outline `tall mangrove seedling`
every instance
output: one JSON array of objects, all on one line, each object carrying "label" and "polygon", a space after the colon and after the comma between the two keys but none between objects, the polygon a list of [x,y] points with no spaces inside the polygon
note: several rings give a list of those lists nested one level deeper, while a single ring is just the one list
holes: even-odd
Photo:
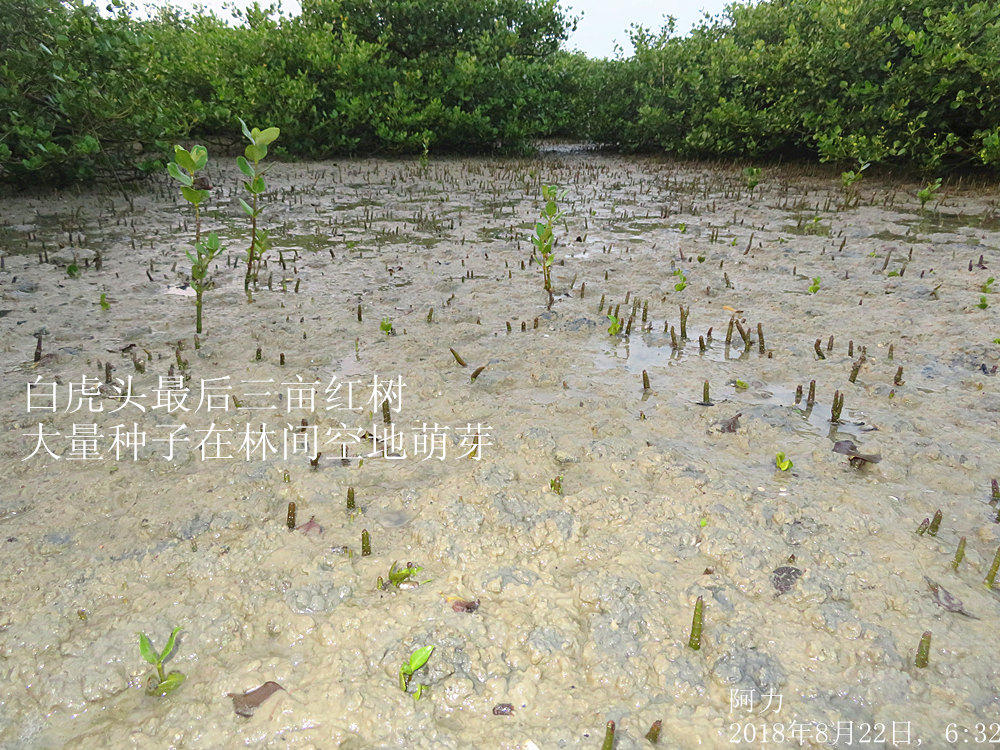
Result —
[{"label": "tall mangrove seedling", "polygon": [[542,196],[545,203],[540,221],[535,223],[535,234],[531,237],[535,250],[535,255],[542,269],[543,277],[543,287],[549,296],[549,308],[553,301],[551,277],[551,270],[554,260],[554,224],[564,215],[558,210],[557,202],[565,195],[565,191],[560,193],[557,186],[548,186],[542,186]]},{"label": "tall mangrove seedling", "polygon": [[198,177],[197,173],[204,169],[208,160],[207,148],[196,144],[189,151],[176,144],[174,161],[167,164],[167,170],[171,177],[181,184],[181,192],[184,199],[193,206],[195,219],[195,236],[194,251],[185,251],[192,264],[191,277],[191,286],[196,295],[196,333],[202,333],[202,305],[203,293],[212,287],[208,275],[211,262],[222,252],[218,237],[214,231],[210,233],[202,240],[200,206],[208,199],[210,185],[205,177]]},{"label": "tall mangrove seedling", "polygon": [[259,204],[259,197],[266,189],[264,178],[265,168],[260,168],[260,163],[267,155],[269,146],[281,134],[278,127],[270,127],[262,131],[257,128],[249,129],[244,121],[240,119],[243,134],[251,142],[245,147],[244,155],[237,158],[237,166],[245,177],[244,186],[250,197],[250,203],[240,197],[240,204],[251,221],[251,236],[246,258],[245,291],[248,301],[252,302],[251,281],[256,284],[260,263],[269,247],[268,234],[257,225],[262,208]]}]

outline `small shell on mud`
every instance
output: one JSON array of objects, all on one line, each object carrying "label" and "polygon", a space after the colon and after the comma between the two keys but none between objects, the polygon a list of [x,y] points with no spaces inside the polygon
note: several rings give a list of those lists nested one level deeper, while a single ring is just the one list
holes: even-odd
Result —
[{"label": "small shell on mud", "polygon": [[492,710],[494,715],[511,715],[513,712],[513,705],[508,703],[501,703],[494,706]]}]

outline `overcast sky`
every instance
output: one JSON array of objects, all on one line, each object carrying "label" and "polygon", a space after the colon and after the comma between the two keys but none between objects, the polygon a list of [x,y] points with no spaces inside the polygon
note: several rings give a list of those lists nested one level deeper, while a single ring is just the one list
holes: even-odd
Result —
[{"label": "overcast sky", "polygon": [[[630,53],[627,30],[632,22],[659,30],[665,15],[677,17],[677,32],[685,33],[701,16],[703,10],[715,15],[726,6],[724,0],[562,0],[563,7],[568,9],[572,15],[583,15],[578,27],[569,40],[569,49],[579,49],[594,57],[614,55],[616,42]],[[224,4],[241,7],[249,4],[249,0],[174,0],[171,4],[188,8],[201,5],[220,12]],[[282,0],[282,8],[290,12],[297,13],[299,9],[298,0]]]}]

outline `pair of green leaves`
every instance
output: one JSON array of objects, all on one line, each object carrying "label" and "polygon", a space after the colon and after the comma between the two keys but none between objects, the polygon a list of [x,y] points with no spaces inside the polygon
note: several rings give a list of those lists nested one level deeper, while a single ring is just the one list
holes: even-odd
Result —
[{"label": "pair of green leaves", "polygon": [[168,163],[167,170],[171,177],[181,184],[181,191],[184,199],[196,206],[207,200],[209,194],[207,190],[194,187],[195,180],[194,175],[206,166],[208,159],[207,149],[197,144],[189,151],[179,145],[175,145],[174,150],[175,154],[173,162]]},{"label": "pair of green leaves", "polygon": [[140,652],[145,661],[156,667],[157,673],[155,677],[151,679],[147,687],[147,694],[162,696],[178,688],[185,681],[185,675],[178,671],[173,671],[165,675],[163,669],[163,664],[173,651],[175,647],[176,638],[181,629],[180,627],[174,627],[162,652],[156,652],[148,636],[143,633],[139,633],[139,646]]},{"label": "pair of green leaves", "polygon": [[[269,127],[262,131],[256,127],[251,129],[245,123],[240,117],[240,122],[243,134],[251,142],[245,149],[245,158],[250,162],[256,163],[262,160],[266,157],[269,145],[278,138],[280,131],[278,127]],[[249,177],[253,176],[247,173],[241,165],[241,170]]]},{"label": "pair of green leaves", "polygon": [[608,314],[607,317],[610,322],[610,325],[608,329],[608,333],[612,336],[616,335],[621,332],[622,326],[620,320],[616,316],[612,314]]},{"label": "pair of green leaves", "polygon": [[389,583],[398,587],[402,583],[422,570],[422,566],[410,566],[397,568],[397,563],[393,562],[388,573]]},{"label": "pair of green leaves", "polygon": [[[412,653],[408,661],[401,666],[399,672],[399,681],[400,689],[406,692],[410,679],[414,673],[426,664],[435,647],[432,645],[420,648]],[[424,686],[421,683],[417,688],[413,695],[415,700],[420,700]]]},{"label": "pair of green leaves", "polygon": [[775,459],[777,468],[782,471],[786,471],[792,468],[793,464],[792,460],[786,456],[785,452],[778,452]]}]

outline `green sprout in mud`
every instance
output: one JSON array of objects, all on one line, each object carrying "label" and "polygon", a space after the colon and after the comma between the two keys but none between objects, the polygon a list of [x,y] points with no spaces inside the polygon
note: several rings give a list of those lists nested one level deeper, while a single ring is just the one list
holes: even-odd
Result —
[{"label": "green sprout in mud", "polygon": [[[435,647],[433,645],[420,648],[413,652],[406,663],[402,664],[399,671],[399,686],[402,691],[407,692],[411,678],[415,672],[423,667],[427,662]],[[414,700],[419,700],[425,686],[421,684],[417,684],[416,689],[413,693]]]},{"label": "green sprout in mud", "polygon": [[380,326],[380,331],[388,336],[390,335],[394,335],[395,331],[394,331],[392,323],[389,318],[386,317],[381,321]]},{"label": "green sprout in mud", "polygon": [[787,471],[793,467],[793,461],[783,452],[777,452],[775,459],[776,467],[781,471]]},{"label": "green sprout in mud", "polygon": [[820,288],[820,277],[814,277],[812,280],[812,284],[808,287],[808,291],[810,294],[814,294],[818,292]]},{"label": "green sprout in mud", "polygon": [[563,475],[560,474],[556,477],[550,480],[550,488],[554,493],[558,495],[562,495],[563,489],[562,485]]},{"label": "green sprout in mud", "polygon": [[111,306],[110,302],[107,299],[106,293],[102,293],[100,296],[99,303],[100,307],[105,311],[109,310]]},{"label": "green sprout in mud", "polygon": [[942,184],[942,180],[940,177],[925,186],[925,187],[918,191],[917,196],[920,203],[920,210],[923,214],[926,204],[934,198],[940,189]]},{"label": "green sprout in mud", "polygon": [[985,294],[993,293],[993,285],[995,281],[995,277],[990,277],[981,285],[980,290]]},{"label": "green sprout in mud", "polygon": [[985,295],[981,295],[979,303],[975,306],[984,310],[990,306]]},{"label": "green sprout in mud", "polygon": [[553,299],[551,277],[551,268],[554,262],[554,224],[564,215],[558,210],[557,202],[565,195],[565,191],[560,193],[557,186],[542,186],[542,196],[545,203],[542,213],[541,220],[535,223],[535,233],[531,238],[538,261],[541,266],[543,275],[543,288],[549,295],[549,301],[550,307]]},{"label": "green sprout in mud", "polygon": [[425,172],[429,164],[429,149],[430,141],[429,137],[425,135],[421,141],[422,147],[422,151],[419,157],[420,170]]},{"label": "green sprout in mud", "polygon": [[870,166],[870,162],[859,162],[858,167],[854,170],[845,171],[841,173],[841,181],[844,194],[845,206],[850,204],[857,196],[859,189],[859,184],[863,177],[863,173]]},{"label": "green sprout in mud", "polygon": [[760,183],[762,176],[762,169],[759,167],[747,167],[742,170],[742,173],[748,190],[751,191]]},{"label": "green sprout in mud", "polygon": [[74,262],[67,265],[66,269],[67,277],[74,279],[80,278],[81,272],[77,263]]},{"label": "green sprout in mud", "polygon": [[674,286],[675,291],[679,292],[684,290],[688,284],[686,276],[682,269],[676,269],[672,274],[679,277],[678,282]]},{"label": "green sprout in mud", "polygon": [[209,198],[208,181],[195,175],[206,166],[208,159],[207,149],[197,144],[189,151],[176,144],[175,149],[175,159],[167,165],[167,170],[171,177],[181,184],[181,192],[184,199],[193,207],[195,218],[195,235],[194,252],[187,250],[187,255],[192,264],[191,277],[191,285],[196,295],[196,333],[202,333],[202,304],[204,292],[212,286],[208,274],[211,262],[222,252],[218,237],[214,232],[210,233],[205,240],[202,239],[200,206]]},{"label": "green sprout in mud", "polygon": [[734,383],[734,387],[738,390],[744,390],[748,389],[748,385],[744,380],[736,379]]},{"label": "green sprout in mud", "polygon": [[155,666],[157,671],[149,680],[146,691],[148,695],[163,696],[179,687],[185,681],[185,675],[178,671],[172,671],[165,674],[163,664],[171,654],[175,646],[176,636],[182,628],[174,627],[162,652],[156,652],[149,638],[143,633],[139,633],[139,647],[142,657],[149,663]]},{"label": "green sprout in mud", "polygon": [[610,322],[608,330],[609,335],[616,336],[621,332],[622,328],[621,322],[614,314],[608,314],[607,317]]},{"label": "green sprout in mud", "polygon": [[[388,582],[379,577],[377,588],[383,590],[387,589],[391,586],[399,587],[402,583],[407,582],[424,568],[420,566],[416,566],[411,563],[407,563],[406,567],[397,567],[398,563],[395,560],[392,564],[388,573]],[[418,582],[413,581],[414,584]]]},{"label": "green sprout in mud", "polygon": [[250,204],[242,198],[238,199],[244,211],[249,216],[251,223],[250,244],[247,251],[244,286],[248,301],[253,301],[250,289],[251,280],[256,283],[262,259],[269,247],[267,233],[258,227],[258,221],[262,208],[259,204],[259,198],[266,188],[264,177],[265,169],[260,168],[260,162],[267,156],[268,146],[281,134],[278,127],[270,127],[262,131],[257,128],[249,129],[244,121],[239,119],[243,134],[250,142],[245,148],[244,155],[237,158],[237,166],[246,179],[243,184],[250,197]]}]

